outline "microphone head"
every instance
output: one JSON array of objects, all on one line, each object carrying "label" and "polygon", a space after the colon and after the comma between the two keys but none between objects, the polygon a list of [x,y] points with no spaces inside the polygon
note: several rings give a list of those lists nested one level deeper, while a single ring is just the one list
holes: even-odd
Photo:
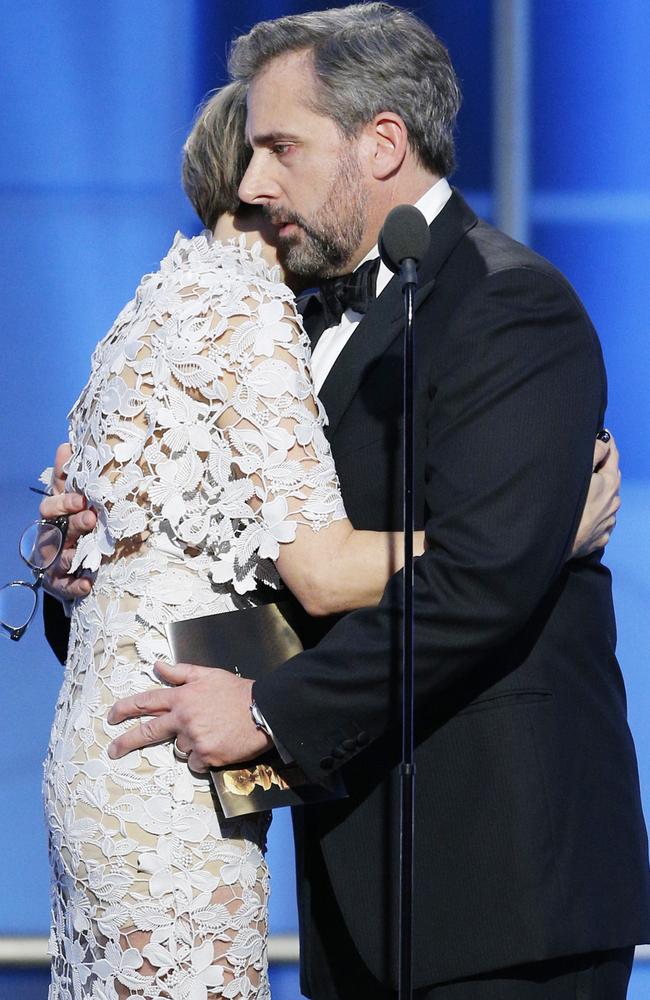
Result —
[{"label": "microphone head", "polygon": [[430,241],[430,231],[424,215],[415,206],[405,204],[394,207],[387,216],[379,236],[378,245],[381,259],[391,271],[398,272],[403,259],[413,259],[418,265],[428,249]]}]

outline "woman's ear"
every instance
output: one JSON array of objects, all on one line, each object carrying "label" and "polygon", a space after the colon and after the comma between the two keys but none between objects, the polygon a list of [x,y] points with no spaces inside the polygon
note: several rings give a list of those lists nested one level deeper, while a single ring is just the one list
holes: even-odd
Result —
[{"label": "woman's ear", "polygon": [[392,112],[380,112],[366,127],[366,138],[369,142],[370,169],[374,178],[378,180],[384,180],[394,174],[401,166],[408,152],[408,135],[405,123],[400,116]]}]

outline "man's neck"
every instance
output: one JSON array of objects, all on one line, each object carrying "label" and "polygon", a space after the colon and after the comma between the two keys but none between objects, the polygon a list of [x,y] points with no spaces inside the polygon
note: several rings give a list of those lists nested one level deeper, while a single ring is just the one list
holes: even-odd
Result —
[{"label": "man's neck", "polygon": [[399,204],[415,204],[440,180],[440,176],[418,167],[413,169],[405,176],[396,177],[386,182],[385,186],[378,193],[377,204],[369,214],[368,224],[362,243],[352,259],[347,265],[346,270],[352,271],[362,262],[377,243],[380,231],[389,212]]}]

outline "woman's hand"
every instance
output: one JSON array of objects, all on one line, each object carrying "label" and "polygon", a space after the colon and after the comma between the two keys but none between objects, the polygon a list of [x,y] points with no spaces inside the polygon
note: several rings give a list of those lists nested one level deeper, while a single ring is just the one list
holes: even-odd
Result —
[{"label": "woman's hand", "polygon": [[609,441],[596,440],[591,481],[584,509],[571,554],[571,558],[583,558],[593,552],[606,546],[616,523],[616,514],[620,507],[620,492],[621,475],[619,467],[619,454],[614,438],[610,434]]},{"label": "woman's hand", "polygon": [[44,498],[39,507],[41,518],[53,518],[63,515],[68,516],[68,528],[63,549],[58,559],[45,575],[44,586],[47,591],[61,601],[73,600],[87,596],[93,584],[85,577],[77,577],[68,574],[79,537],[93,530],[96,524],[96,514],[87,508],[86,498],[79,494],[64,492],[66,476],[64,467],[71,455],[71,448],[67,442],[59,446],[56,453],[52,482],[53,495]]}]

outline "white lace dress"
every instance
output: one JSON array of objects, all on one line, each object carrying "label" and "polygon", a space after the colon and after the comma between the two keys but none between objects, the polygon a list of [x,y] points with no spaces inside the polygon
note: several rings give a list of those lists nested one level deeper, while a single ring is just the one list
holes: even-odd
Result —
[{"label": "white lace dress", "polygon": [[53,874],[52,973],[50,1000],[268,998],[266,951],[268,876],[263,855],[267,816],[226,822],[218,817],[207,777],[193,775],[165,743],[110,761],[106,746],[125,727],[109,727],[106,715],[114,700],[161,684],[152,670],[155,659],[170,659],[164,628],[168,621],[233,610],[253,604],[256,579],[275,584],[274,558],[302,522],[316,530],[345,515],[333,464],[322,429],[324,417],[312,394],[308,343],[294,309],[292,295],[261,257],[242,243],[222,245],[206,234],[190,240],[178,236],[158,272],[148,275],[94,353],[90,378],[69,416],[73,455],[68,468],[68,486],[84,493],[98,514],[98,528],[80,543],[76,563],[97,574],[92,594],[73,607],[69,653],[45,765],[44,789]]}]

